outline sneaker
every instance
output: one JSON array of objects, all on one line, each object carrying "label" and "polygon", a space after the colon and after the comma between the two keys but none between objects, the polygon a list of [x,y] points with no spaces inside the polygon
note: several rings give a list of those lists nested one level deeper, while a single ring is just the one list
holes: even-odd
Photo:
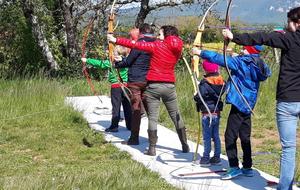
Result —
[{"label": "sneaker", "polygon": [[219,157],[213,156],[215,157],[212,157],[209,161],[211,165],[221,165],[222,163],[220,157]]},{"label": "sneaker", "polygon": [[106,132],[118,132],[118,127],[108,127],[110,128],[106,128],[105,131]]},{"label": "sneaker", "polygon": [[244,176],[249,177],[253,177],[254,176],[254,172],[252,168],[242,168],[241,170]]},{"label": "sneaker", "polygon": [[208,167],[212,164],[210,164],[210,160],[209,157],[201,157],[200,162],[200,166],[204,167]]},{"label": "sneaker", "polygon": [[237,167],[232,167],[234,168],[229,168],[225,175],[224,175],[220,178],[223,180],[229,180],[234,178],[243,174],[241,169]]}]

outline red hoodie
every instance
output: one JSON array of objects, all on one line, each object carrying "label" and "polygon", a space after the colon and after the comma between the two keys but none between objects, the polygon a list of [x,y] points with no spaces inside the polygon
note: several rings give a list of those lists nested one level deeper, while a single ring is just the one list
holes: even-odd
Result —
[{"label": "red hoodie", "polygon": [[183,41],[179,37],[175,36],[167,36],[163,41],[159,40],[152,42],[147,42],[141,41],[137,42],[124,38],[117,38],[116,44],[131,48],[133,48],[148,52],[151,54],[150,67],[146,78],[148,81],[167,82],[175,82],[175,74],[174,72],[175,66],[181,55],[182,51]]}]

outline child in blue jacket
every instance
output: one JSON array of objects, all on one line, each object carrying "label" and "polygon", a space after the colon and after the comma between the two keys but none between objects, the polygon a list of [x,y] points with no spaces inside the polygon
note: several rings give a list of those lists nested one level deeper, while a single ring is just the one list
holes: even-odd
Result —
[{"label": "child in blue jacket", "polygon": [[[227,56],[227,61],[228,67],[231,71],[232,79],[227,82],[226,89],[227,94],[226,99],[226,103],[231,105],[231,110],[228,117],[226,130],[225,133],[225,142],[226,152],[229,162],[230,167],[226,174],[221,179],[231,179],[243,174],[251,178],[254,174],[252,168],[251,143],[250,144],[251,128],[251,111],[254,107],[256,103],[260,82],[265,80],[272,74],[269,68],[260,57],[259,53],[263,50],[263,46],[256,46],[244,46],[242,55],[236,56],[235,57]],[[193,49],[193,53],[200,56],[202,58],[219,65],[225,67],[223,55],[217,53],[212,51]],[[243,168],[239,169],[239,165],[236,142],[238,137],[240,138],[243,152]],[[244,97],[251,108],[249,108],[240,95],[232,82],[236,83],[239,90]]]}]

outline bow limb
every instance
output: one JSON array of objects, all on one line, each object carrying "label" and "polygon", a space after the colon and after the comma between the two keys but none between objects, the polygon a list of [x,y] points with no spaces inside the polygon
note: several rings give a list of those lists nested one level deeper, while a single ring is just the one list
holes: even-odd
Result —
[{"label": "bow limb", "polygon": [[[200,90],[198,86],[197,77],[195,72],[193,73],[186,59],[183,56],[183,59],[190,75],[192,82],[193,82],[194,92],[197,93],[200,98],[201,101],[205,107],[209,114],[210,121],[209,122],[209,126],[211,125],[212,121],[212,115],[200,92]],[[196,162],[197,158],[198,150],[200,142],[201,134],[201,125],[200,121],[201,117],[201,113],[199,111],[198,114],[198,126],[197,141],[196,148],[195,152],[193,156],[193,162]]]},{"label": "bow limb", "polygon": [[[201,41],[202,37],[202,33],[204,32],[204,27],[205,29],[204,23],[209,12],[219,1],[220,0],[216,0],[211,4],[204,14],[202,19],[199,25],[197,30],[197,34],[193,44],[193,48],[198,48],[199,50],[202,45]],[[209,113],[210,121],[210,125],[212,121],[212,115],[200,92],[198,89],[197,79],[199,76],[199,57],[198,55],[194,55],[192,61],[193,71],[195,75],[195,76],[192,75],[195,81],[196,85],[195,93],[196,92],[197,92],[208,113]]]},{"label": "bow limb", "polygon": [[[93,17],[89,22],[89,23],[85,32],[83,36],[81,50],[81,56],[82,58],[86,58],[86,45],[89,34],[93,26],[94,21],[96,17]],[[91,80],[91,78],[88,72],[86,65],[86,61],[82,61],[82,71],[87,81],[91,91],[92,91],[93,95],[98,97],[99,101],[102,103],[101,97],[97,96],[97,92],[96,92],[93,84]]]},{"label": "bow limb", "polygon": [[[209,115],[210,120],[210,124],[208,125],[211,125],[212,121],[212,116],[211,112],[208,107],[203,98],[199,90],[197,90],[198,88],[197,79],[199,76],[199,56],[197,55],[193,55],[192,61],[193,71],[193,77],[196,84],[196,88],[195,93],[197,92],[198,96],[199,96],[201,101],[205,107]],[[193,44],[193,48],[198,48],[199,50],[202,45],[201,41],[202,37],[202,33],[204,32],[205,25],[204,27],[204,22],[209,12],[212,8],[219,0],[216,0],[215,2],[211,4],[211,5],[206,11],[197,29],[197,34]]]},{"label": "bow limb", "polygon": [[[201,41],[202,37],[202,33],[204,32],[204,23],[209,12],[213,7],[213,6],[217,4],[219,0],[216,0],[211,4],[204,14],[199,25],[197,29],[197,32],[196,37],[193,44],[193,48],[197,48],[200,49],[202,45]],[[199,67],[198,69],[199,61],[199,56],[195,55],[194,55],[192,60],[193,72],[196,73],[196,76],[199,77]]]},{"label": "bow limb", "polygon": [[[211,125],[212,121],[212,116],[211,112],[208,107],[201,94],[198,86],[197,79],[199,76],[199,63],[200,59],[198,55],[194,55],[192,59],[193,73],[189,66],[189,65],[184,57],[184,61],[188,69],[193,82],[194,90],[195,94],[196,92],[200,98],[201,101],[205,107],[209,115],[210,120],[209,122],[209,126]],[[202,34],[204,30],[204,22],[208,14],[211,9],[219,0],[216,0],[215,2],[211,4],[211,5],[206,11],[197,29],[197,34],[193,44],[193,48],[197,48],[200,49],[202,44],[201,45]],[[195,162],[197,158],[198,148],[200,143],[201,125],[200,120],[201,116],[199,111],[198,113],[198,133],[197,144],[195,152],[193,157],[193,161]]]},{"label": "bow limb", "polygon": [[[114,73],[116,73],[116,77],[118,81],[126,99],[130,102],[130,97],[128,96],[131,95],[131,91],[123,84],[123,81],[120,74],[119,70],[113,67],[114,59],[114,49],[115,47],[113,43],[111,42],[110,41],[108,46],[109,54],[109,58],[111,66],[111,71]],[[114,27],[115,16],[114,12],[114,8],[116,1],[117,0],[114,0],[112,4],[112,5],[108,21],[108,34],[114,34],[114,29],[115,31],[116,27]],[[129,95],[128,94],[129,93]]]},{"label": "bow limb", "polygon": [[[196,87],[195,89],[194,87],[195,93],[197,93],[200,98],[201,101],[205,107],[209,115],[210,119],[210,125],[212,121],[212,115],[200,92],[198,88],[197,78],[199,77],[199,71],[198,67],[200,59],[198,55],[193,55],[192,62],[193,69],[193,73],[191,75],[193,79],[194,83],[194,84]],[[201,24],[203,25],[198,27],[197,35],[194,41],[193,47],[196,48],[202,47],[201,46],[201,42],[202,34],[204,30],[204,24]]]},{"label": "bow limb", "polygon": [[[193,162],[196,162],[197,158],[198,150],[200,142],[201,136],[201,122],[200,124],[201,115],[199,111],[198,114],[198,125],[197,140],[196,149],[193,156]],[[197,92],[197,79],[195,80],[194,76],[190,67],[185,57],[183,57],[184,62],[187,68],[193,84],[194,92]]]},{"label": "bow limb", "polygon": [[[110,16],[109,14],[108,27],[108,34],[113,34],[114,32],[114,24],[115,16],[113,12],[111,12]],[[111,64],[113,63],[114,59],[114,44],[111,42],[109,42],[108,51],[109,49],[109,59]]]},{"label": "bow limb", "polygon": [[[228,66],[227,59],[227,48],[230,41],[228,39],[224,39],[223,50],[223,56],[226,70],[228,74],[229,78],[234,86],[239,95],[242,99],[253,115],[255,115],[254,111],[253,110],[246,99],[241,92],[237,85],[234,81],[232,77],[231,73]],[[232,1],[233,0],[229,0],[228,3],[227,9],[226,10],[225,23],[225,27],[229,29],[230,29],[230,16],[229,18],[230,9]]]},{"label": "bow limb", "polygon": [[[193,44],[194,49],[195,47],[199,49],[202,47],[201,38],[202,40],[202,34],[204,31],[204,27],[205,29],[204,23],[209,12],[213,7],[214,6],[218,3],[219,0],[216,0],[211,4],[204,14],[200,23],[197,30],[197,34]],[[195,72],[197,77],[199,77],[199,70],[198,66],[199,64],[199,56],[195,55],[193,57],[193,72]]]},{"label": "bow limb", "polygon": [[191,78],[193,84],[194,92],[198,91],[197,90],[196,87],[197,83],[195,83],[193,76],[192,71],[185,57],[183,57],[184,62],[187,68]]},{"label": "bow limb", "polygon": [[[204,30],[204,24],[202,24],[202,25],[198,27],[196,36],[193,44],[193,48],[195,48],[200,49],[201,45],[202,34]],[[200,59],[198,55],[193,55],[192,62],[192,69],[193,73],[196,73],[196,76],[199,77],[199,63]]]},{"label": "bow limb", "polygon": [[[95,18],[92,18],[89,22],[89,23],[83,37],[82,43],[82,47],[81,49],[82,51],[81,56],[82,58],[86,58],[86,52],[85,54],[86,48],[86,44],[88,37],[90,31],[91,31],[94,21]],[[91,79],[87,70],[86,63],[85,61],[82,61],[82,69],[83,69],[82,71],[86,79],[91,90],[94,95],[96,95],[97,94],[94,88],[94,86],[91,81]]]},{"label": "bow limb", "polygon": [[209,12],[212,8],[213,6],[217,4],[219,0],[217,0],[211,4],[209,8],[208,8],[203,16],[203,17],[200,23],[198,28],[201,28],[204,23],[207,16]]}]

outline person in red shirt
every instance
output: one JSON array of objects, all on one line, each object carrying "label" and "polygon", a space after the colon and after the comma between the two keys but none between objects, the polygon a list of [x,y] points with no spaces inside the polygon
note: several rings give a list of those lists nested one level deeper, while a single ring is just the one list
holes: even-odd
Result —
[{"label": "person in red shirt", "polygon": [[183,43],[178,34],[178,30],[175,26],[165,25],[160,28],[159,35],[160,33],[159,40],[153,42],[135,41],[124,38],[115,38],[112,34],[108,34],[107,37],[110,42],[127,47],[141,50],[150,53],[151,58],[149,70],[146,77],[147,82],[146,93],[146,100],[148,107],[148,112],[149,124],[148,129],[149,143],[149,147],[145,154],[155,156],[157,151],[155,149],[157,141],[157,127],[159,112],[160,101],[162,100],[176,128],[182,147],[182,152],[186,153],[189,152],[189,147],[187,143],[186,133],[186,129],[179,111],[175,85],[175,66],[181,56]]}]

